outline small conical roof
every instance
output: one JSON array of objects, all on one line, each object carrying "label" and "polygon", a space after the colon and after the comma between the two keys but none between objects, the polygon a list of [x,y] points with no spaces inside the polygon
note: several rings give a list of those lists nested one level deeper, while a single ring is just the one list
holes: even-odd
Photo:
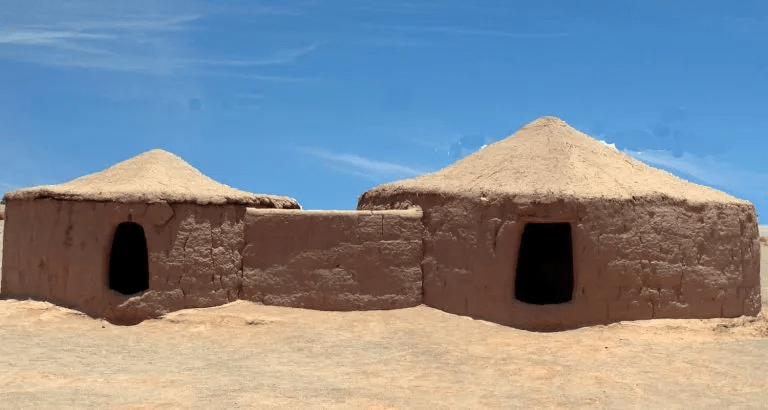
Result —
[{"label": "small conical roof", "polygon": [[163,150],[155,149],[119,163],[100,172],[84,176],[63,184],[41,186],[17,190],[6,194],[7,199],[28,199],[49,198],[63,200],[86,201],[102,201],[132,203],[191,203],[206,205],[240,204],[250,206],[277,208],[301,208],[295,199],[281,196],[259,195],[235,189],[217,182],[206,176],[179,157]]},{"label": "small conical roof", "polygon": [[664,195],[696,202],[703,201],[745,202],[720,191],[683,180],[670,173],[647,165],[603,142],[581,133],[558,118],[542,117],[528,124],[509,137],[488,146],[441,170],[414,178],[385,184],[366,192],[361,198],[361,203],[376,203],[378,199],[405,194],[436,194],[475,197],[483,196],[526,196],[544,200],[554,198],[592,198],[625,199],[635,197]]}]

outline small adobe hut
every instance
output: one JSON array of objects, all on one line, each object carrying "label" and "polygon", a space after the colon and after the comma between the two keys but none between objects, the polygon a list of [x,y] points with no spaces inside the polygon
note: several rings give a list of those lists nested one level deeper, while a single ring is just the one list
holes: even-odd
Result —
[{"label": "small adobe hut", "polygon": [[716,190],[684,181],[669,173],[651,167],[576,130],[557,118],[545,117],[532,122],[508,138],[491,145],[435,173],[376,187],[360,196],[358,210],[423,208],[425,232],[423,263],[423,303],[443,310],[522,328],[560,328],[631,319],[732,317],[759,313],[760,303],[758,226],[754,205]]},{"label": "small adobe hut", "polygon": [[173,154],[160,150],[153,150],[115,165],[101,172],[85,176],[63,184],[22,189],[7,194],[5,234],[0,291],[4,297],[29,297],[47,300],[80,310],[92,316],[105,317],[116,322],[129,323],[183,308],[214,306],[236,300],[242,286],[242,260],[245,207],[301,209],[296,201],[286,197],[258,195],[234,189],[213,181]]}]

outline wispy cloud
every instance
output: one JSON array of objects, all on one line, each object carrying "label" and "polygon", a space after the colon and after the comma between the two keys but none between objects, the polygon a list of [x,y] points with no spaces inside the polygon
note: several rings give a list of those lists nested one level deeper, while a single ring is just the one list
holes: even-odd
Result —
[{"label": "wispy cloud", "polygon": [[349,173],[373,180],[378,181],[396,178],[403,178],[417,176],[424,172],[408,166],[366,158],[356,154],[338,153],[322,149],[304,147],[299,150],[302,154],[319,158],[326,161],[329,167],[335,170]]},{"label": "wispy cloud", "polygon": [[47,44],[56,43],[66,39],[112,39],[116,36],[105,34],[94,34],[70,31],[34,30],[22,29],[20,30],[8,30],[0,31],[0,43],[7,44],[32,45]]},{"label": "wispy cloud", "polygon": [[405,32],[422,33],[434,33],[452,35],[475,36],[494,37],[524,39],[550,39],[568,37],[575,33],[565,31],[539,32],[518,32],[482,29],[461,27],[443,26],[396,26],[374,25],[377,27]]},{"label": "wispy cloud", "polygon": [[356,0],[351,4],[337,3],[334,7],[350,10],[375,13],[398,14],[406,14],[433,13],[446,10],[469,10],[482,8],[468,2],[453,2],[444,0],[439,2],[418,1],[408,2],[389,1],[385,2],[374,0]]},{"label": "wispy cloud", "polygon": [[[163,31],[180,31],[185,29],[184,23],[190,23],[205,16],[202,14],[182,14],[173,16],[157,16],[153,19],[144,17],[138,17],[122,16],[114,20],[89,20],[57,22],[37,27],[49,27],[57,29],[65,29],[78,31],[97,30],[122,30]],[[34,24],[28,27],[36,27]]]},{"label": "wispy cloud", "polygon": [[308,77],[297,77],[273,75],[265,75],[254,73],[246,73],[198,68],[188,73],[189,75],[196,76],[204,76],[221,77],[236,78],[250,80],[273,82],[281,83],[282,82],[286,83],[307,82],[314,80]]},{"label": "wispy cloud", "polygon": [[220,60],[198,59],[178,59],[180,63],[214,66],[232,66],[232,67],[276,65],[285,64],[293,62],[298,58],[314,51],[319,47],[319,42],[314,42],[308,46],[294,49],[288,49],[280,51],[269,57],[261,59],[233,60]]},{"label": "wispy cloud", "polygon": [[[256,58],[229,58],[208,54],[201,56],[189,47],[190,38],[203,30],[207,16],[228,10],[223,5],[220,10],[213,6],[197,10],[182,2],[158,12],[138,13],[134,6],[120,4],[109,9],[99,2],[80,2],[66,7],[57,4],[58,16],[42,7],[21,13],[8,12],[0,18],[0,47],[0,59],[20,61],[50,66],[137,72],[154,75],[224,75],[264,81],[286,81],[290,76],[268,75],[253,72],[252,68],[291,64],[301,57],[317,50],[320,46],[319,42],[308,41],[305,45],[268,52]],[[265,9],[257,4],[251,8],[265,14],[285,14],[287,9]]]},{"label": "wispy cloud", "polygon": [[763,19],[752,17],[744,17],[740,18],[726,17],[720,21],[720,26],[724,31],[741,35],[748,35],[753,38],[756,35],[764,35],[768,34],[768,19]]},{"label": "wispy cloud", "polygon": [[768,174],[738,169],[731,164],[719,160],[712,156],[700,157],[687,152],[676,158],[671,152],[663,150],[656,150],[634,151],[624,150],[624,152],[642,161],[695,179],[705,184],[736,194],[743,195],[752,201],[763,200],[768,194]]},{"label": "wispy cloud", "polygon": [[416,48],[431,47],[435,45],[434,43],[422,40],[399,37],[388,37],[382,36],[380,37],[374,37],[362,38],[351,43],[352,45],[361,46],[385,47],[392,48]]}]

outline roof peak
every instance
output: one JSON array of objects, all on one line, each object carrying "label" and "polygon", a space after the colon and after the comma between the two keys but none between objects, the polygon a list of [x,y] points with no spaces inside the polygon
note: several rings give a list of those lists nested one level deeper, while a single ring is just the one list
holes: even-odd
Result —
[{"label": "roof peak", "polygon": [[83,176],[66,183],[22,189],[7,194],[8,199],[26,199],[49,198],[65,200],[155,203],[155,202],[210,204],[241,204],[250,206],[284,208],[300,208],[299,204],[292,198],[248,193],[217,182],[202,173],[177,155],[161,149],[152,149],[118,163],[99,172]]},{"label": "roof peak", "polygon": [[565,121],[557,117],[553,116],[541,116],[522,127],[525,128],[531,126],[569,126]]},{"label": "roof peak", "polygon": [[605,143],[581,132],[557,117],[545,116],[530,122],[508,137],[498,141],[438,171],[411,179],[386,184],[369,191],[374,195],[390,191],[439,192],[460,195],[474,195],[478,193],[494,193],[502,195],[522,195],[594,198],[630,198],[634,196],[665,195],[675,198],[707,201],[711,200],[734,201],[738,199],[720,191],[685,181],[666,171],[652,167]]}]

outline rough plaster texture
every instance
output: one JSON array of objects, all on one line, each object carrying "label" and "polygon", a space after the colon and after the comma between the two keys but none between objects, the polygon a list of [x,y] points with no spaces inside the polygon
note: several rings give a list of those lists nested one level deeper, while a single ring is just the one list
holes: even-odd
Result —
[{"label": "rough plaster texture", "polygon": [[423,227],[420,210],[371,212],[345,211],[293,211],[266,209],[248,209],[245,219],[245,248],[243,256],[243,299],[271,305],[299,307],[326,310],[361,310],[411,307],[422,303],[422,277],[421,268]]},{"label": "rough plaster texture", "polygon": [[[575,129],[558,118],[542,117],[509,136],[437,172],[376,187],[360,196],[359,210],[423,208],[426,233],[424,249],[424,302],[449,312],[478,317],[504,324],[523,327],[560,327],[632,319],[757,315],[760,305],[758,228],[753,204],[711,188],[687,182],[665,171],[653,168]],[[528,305],[514,300],[514,280],[520,239],[526,222],[570,222],[572,230],[575,287],[572,302],[555,305]]]},{"label": "rough plaster texture", "polygon": [[[600,201],[536,203],[529,198],[483,198],[477,201],[433,195],[407,196],[388,198],[394,208],[407,201],[423,207],[426,233],[424,244],[424,303],[451,313],[466,315],[520,328],[552,329],[633,319],[730,317],[759,314],[760,308],[759,260],[760,254],[756,216],[752,205],[716,203],[692,205],[673,200]],[[514,278],[520,239],[526,222],[571,222],[574,251],[574,296],[572,302],[556,305],[529,305],[514,299]],[[377,204],[361,201],[360,209],[380,209],[386,201],[379,196]]]},{"label": "rough plaster texture", "polygon": [[[6,236],[4,241],[1,290],[4,297],[30,297],[48,300],[61,305],[74,308],[96,317],[105,317],[117,323],[133,323],[179,309],[220,305],[237,299],[242,276],[243,222],[245,208],[237,205],[203,206],[188,204],[138,204],[61,201],[49,199],[30,201],[9,200],[7,204]],[[144,227],[149,253],[149,290],[133,296],[124,296],[109,289],[107,277],[109,254],[113,234],[118,223],[132,221]]]},{"label": "rough plaster texture", "polygon": [[[4,225],[5,220],[0,220],[0,282],[1,284],[2,272],[2,263],[3,247]],[[0,293],[2,292],[2,288],[0,286]]]}]

